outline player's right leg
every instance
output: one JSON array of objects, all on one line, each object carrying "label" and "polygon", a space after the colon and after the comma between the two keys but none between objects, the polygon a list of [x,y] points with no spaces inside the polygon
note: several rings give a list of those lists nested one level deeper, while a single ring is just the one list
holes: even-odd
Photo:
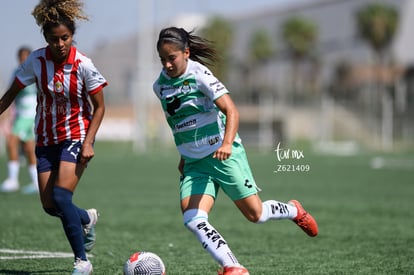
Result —
[{"label": "player's right leg", "polygon": [[23,149],[25,153],[28,165],[27,166],[31,181],[30,182],[30,183],[23,188],[22,191],[25,194],[30,194],[37,193],[39,192],[38,181],[36,164],[35,147],[35,143],[33,139],[31,139],[23,142]]},{"label": "player's right leg", "polygon": [[[183,221],[185,226],[192,232],[207,251],[216,261],[225,270],[230,268],[245,269],[247,273],[242,273],[248,275],[247,270],[241,266],[233,253],[230,249],[225,239],[221,235],[216,228],[211,225],[208,220],[208,211],[210,211],[214,203],[214,198],[209,195],[193,195],[182,199],[181,204],[183,211]],[[233,274],[225,272],[220,274]],[[237,274],[239,273],[232,273]]]},{"label": "player's right leg", "polygon": [[[183,220],[185,225],[197,238],[203,246],[216,261],[221,265],[223,269],[220,274],[240,274],[247,275],[248,271],[240,264],[228,245],[226,240],[222,237],[218,230],[211,225],[208,220],[208,214],[213,206],[220,186],[213,180],[214,168],[224,162],[208,157],[206,159],[191,163],[185,163],[184,168],[184,176],[181,181],[180,188],[181,207],[183,214]],[[236,272],[244,269],[245,273],[229,273]],[[204,172],[209,170],[209,173]]]}]

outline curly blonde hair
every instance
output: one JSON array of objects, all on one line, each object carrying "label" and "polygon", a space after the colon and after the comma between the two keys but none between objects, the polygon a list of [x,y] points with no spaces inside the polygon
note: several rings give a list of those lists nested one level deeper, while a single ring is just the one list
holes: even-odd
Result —
[{"label": "curly blonde hair", "polygon": [[34,9],[32,13],[35,19],[37,24],[42,27],[44,32],[47,32],[49,26],[63,24],[68,26],[68,24],[72,26],[70,28],[74,34],[75,29],[74,24],[76,20],[88,20],[88,17],[84,14],[83,9],[83,3],[79,0],[41,0],[37,6]]}]

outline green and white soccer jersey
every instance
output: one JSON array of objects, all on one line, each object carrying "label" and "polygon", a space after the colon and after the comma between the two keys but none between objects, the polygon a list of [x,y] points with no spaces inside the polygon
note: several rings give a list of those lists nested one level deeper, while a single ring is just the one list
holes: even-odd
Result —
[{"label": "green and white soccer jersey", "polygon": [[[186,72],[178,78],[170,78],[163,70],[153,86],[154,91],[160,100],[168,123],[173,133],[176,146],[181,155],[187,160],[196,159],[201,159],[217,150],[221,145],[224,135],[226,117],[217,107],[214,103],[214,101],[225,94],[229,93],[225,86],[214,76],[208,68],[197,62],[190,60],[189,59]],[[240,142],[238,135],[235,141]]]},{"label": "green and white soccer jersey", "polygon": [[34,119],[36,114],[37,94],[37,89],[35,84],[34,84],[27,86],[18,93],[14,102],[15,106],[16,117],[19,118],[23,118],[28,119],[32,118],[34,122]]},{"label": "green and white soccer jersey", "polygon": [[25,141],[34,140],[35,136],[34,131],[35,118],[36,114],[37,96],[37,88],[35,84],[27,86],[18,93],[13,103],[12,108],[12,134],[19,137],[20,140]]}]

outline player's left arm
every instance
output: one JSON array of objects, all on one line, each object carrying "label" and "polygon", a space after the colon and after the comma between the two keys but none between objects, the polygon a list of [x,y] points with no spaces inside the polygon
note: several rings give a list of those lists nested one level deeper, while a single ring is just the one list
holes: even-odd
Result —
[{"label": "player's left arm", "polygon": [[220,160],[225,160],[229,158],[232,152],[232,145],[237,133],[239,125],[239,113],[237,108],[230,95],[229,94],[225,94],[214,101],[216,105],[226,116],[226,123],[224,136],[222,144],[212,156]]},{"label": "player's left arm", "polygon": [[95,138],[97,132],[104,116],[105,110],[105,105],[104,100],[103,89],[102,88],[98,91],[97,91],[90,95],[90,98],[94,109],[92,118],[88,129],[87,134],[83,143],[81,151],[81,163],[86,165],[89,160],[94,156],[94,152],[93,145]]},{"label": "player's left arm", "polygon": [[180,160],[178,165],[178,169],[179,171],[181,176],[185,175],[184,174],[184,169],[185,161],[183,157],[181,155]]}]

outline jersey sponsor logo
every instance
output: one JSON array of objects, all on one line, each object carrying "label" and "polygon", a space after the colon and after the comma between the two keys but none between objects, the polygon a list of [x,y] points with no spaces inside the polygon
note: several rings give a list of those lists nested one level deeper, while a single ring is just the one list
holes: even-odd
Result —
[{"label": "jersey sponsor logo", "polygon": [[182,86],[179,86],[165,85],[160,88],[160,93],[161,97],[164,95],[165,91],[169,91],[173,90],[171,91],[176,92],[176,90],[180,88]]},{"label": "jersey sponsor logo", "polygon": [[218,85],[219,85],[222,83],[218,80],[217,80],[214,82],[209,84],[210,87]]},{"label": "jersey sponsor logo", "polygon": [[166,98],[166,103],[167,111],[171,116],[175,114],[176,114],[176,110],[180,107],[181,103],[181,99],[176,96],[171,96],[173,97]]},{"label": "jersey sponsor logo", "polygon": [[286,205],[281,203],[277,203],[277,205],[273,204],[271,204],[271,208],[272,214],[276,214],[274,213],[279,212],[281,214],[285,214],[289,213],[289,211]]},{"label": "jersey sponsor logo", "polygon": [[77,159],[78,155],[78,153],[72,152],[69,153],[75,158],[73,159]]},{"label": "jersey sponsor logo", "polygon": [[214,93],[217,93],[224,89],[224,86],[219,86],[215,89]]},{"label": "jersey sponsor logo", "polygon": [[218,143],[220,138],[217,136],[216,137],[209,139],[208,144],[209,142],[210,147],[211,146],[215,144]]},{"label": "jersey sponsor logo", "polygon": [[200,146],[210,144],[208,145],[212,146],[219,142],[220,141],[220,137],[219,136],[209,137],[208,136],[199,138],[201,136],[197,135],[197,130],[196,128],[195,139],[195,144],[197,147]]},{"label": "jersey sponsor logo", "polygon": [[178,124],[176,124],[175,127],[177,130],[181,129],[185,127],[189,127],[195,125],[196,125],[196,121],[198,120],[195,119],[194,119]]},{"label": "jersey sponsor logo", "polygon": [[245,182],[244,186],[246,186],[248,188],[252,188],[253,186],[254,185],[250,184],[248,179],[246,179]]},{"label": "jersey sponsor logo", "polygon": [[69,147],[68,146],[67,150],[70,154],[71,155],[73,156],[75,160],[78,158],[78,155],[80,151],[80,147],[78,146],[81,146],[79,141],[73,141]]},{"label": "jersey sponsor logo", "polygon": [[226,88],[224,86],[219,80],[217,80],[214,82],[209,84],[210,87],[215,87],[214,92],[215,93],[217,93]]},{"label": "jersey sponsor logo", "polygon": [[97,71],[93,71],[92,74],[92,76],[100,81],[104,82],[105,80],[103,76]]}]

